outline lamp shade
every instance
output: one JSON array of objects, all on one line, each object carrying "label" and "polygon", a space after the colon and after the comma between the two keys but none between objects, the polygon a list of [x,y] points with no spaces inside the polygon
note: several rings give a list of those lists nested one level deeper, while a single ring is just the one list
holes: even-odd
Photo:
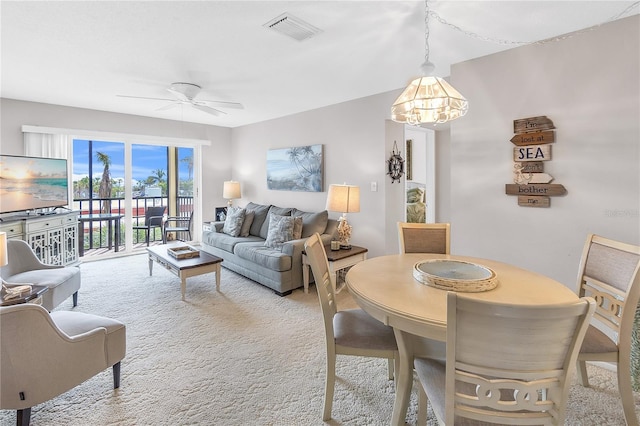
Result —
[{"label": "lamp shade", "polygon": [[0,232],[0,267],[8,264],[7,243],[7,236],[6,232]]},{"label": "lamp shade", "polygon": [[223,198],[228,199],[237,199],[241,198],[241,192],[240,183],[236,181],[225,181],[223,189]]},{"label": "lamp shade", "polygon": [[440,77],[426,76],[413,80],[396,100],[391,109],[393,121],[416,125],[422,123],[443,123],[464,116],[468,109],[468,101],[454,88],[446,81]]},{"label": "lamp shade", "polygon": [[329,187],[326,206],[327,210],[335,212],[349,213],[360,212],[360,202],[359,187],[357,186],[333,184]]}]

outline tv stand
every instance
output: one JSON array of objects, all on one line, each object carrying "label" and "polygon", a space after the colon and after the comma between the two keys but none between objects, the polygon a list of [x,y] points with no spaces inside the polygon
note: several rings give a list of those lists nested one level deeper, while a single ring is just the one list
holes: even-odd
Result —
[{"label": "tv stand", "polygon": [[78,263],[79,258],[78,245],[78,212],[57,213],[53,212],[51,214],[41,215],[32,214],[28,215],[18,215],[11,217],[6,217],[0,225],[0,231],[7,233],[7,238],[24,240],[31,246],[39,260],[45,263],[55,265],[68,265]]}]

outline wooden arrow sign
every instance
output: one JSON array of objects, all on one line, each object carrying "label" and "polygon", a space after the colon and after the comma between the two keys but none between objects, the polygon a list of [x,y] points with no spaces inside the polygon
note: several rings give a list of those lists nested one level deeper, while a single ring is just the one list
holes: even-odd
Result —
[{"label": "wooden arrow sign", "polygon": [[[531,184],[546,184],[551,182],[554,178],[550,175],[546,173],[532,173],[528,183]],[[525,178],[529,177],[525,174]]]},{"label": "wooden arrow sign", "polygon": [[515,135],[510,141],[514,144],[518,146],[522,146],[542,144],[552,143],[555,142],[555,131],[539,131],[541,132],[520,133]]},{"label": "wooden arrow sign", "polygon": [[566,194],[566,190],[564,186],[560,184],[530,184],[526,185],[510,184],[505,185],[506,195],[533,196],[533,195],[546,196],[557,196]]},{"label": "wooden arrow sign", "polygon": [[534,117],[514,120],[514,133],[530,132],[546,130],[555,129],[553,122],[545,116],[540,116]]},{"label": "wooden arrow sign", "polygon": [[540,173],[544,172],[544,162],[540,162],[533,161],[529,162],[525,162],[519,163],[516,164],[520,164],[522,173]]}]

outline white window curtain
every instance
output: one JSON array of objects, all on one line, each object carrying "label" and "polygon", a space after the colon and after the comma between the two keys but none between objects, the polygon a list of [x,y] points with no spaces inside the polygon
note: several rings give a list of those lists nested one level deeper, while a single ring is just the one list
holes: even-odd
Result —
[{"label": "white window curtain", "polygon": [[24,151],[26,156],[53,158],[61,158],[69,160],[71,159],[71,146],[68,135],[60,134],[34,133],[28,132],[24,132]]}]

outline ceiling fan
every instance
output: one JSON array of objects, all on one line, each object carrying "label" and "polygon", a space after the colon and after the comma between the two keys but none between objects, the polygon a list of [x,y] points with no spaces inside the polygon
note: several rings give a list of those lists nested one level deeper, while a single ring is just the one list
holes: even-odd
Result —
[{"label": "ceiling fan", "polygon": [[219,116],[227,113],[217,108],[243,109],[245,107],[242,104],[234,102],[215,101],[207,100],[199,100],[195,99],[198,94],[201,90],[201,86],[192,83],[178,82],[174,82],[166,90],[175,97],[174,99],[146,97],[125,95],[115,95],[121,97],[152,100],[161,100],[171,102],[157,110],[166,110],[176,106],[185,104],[190,105],[194,108],[213,115]]}]

